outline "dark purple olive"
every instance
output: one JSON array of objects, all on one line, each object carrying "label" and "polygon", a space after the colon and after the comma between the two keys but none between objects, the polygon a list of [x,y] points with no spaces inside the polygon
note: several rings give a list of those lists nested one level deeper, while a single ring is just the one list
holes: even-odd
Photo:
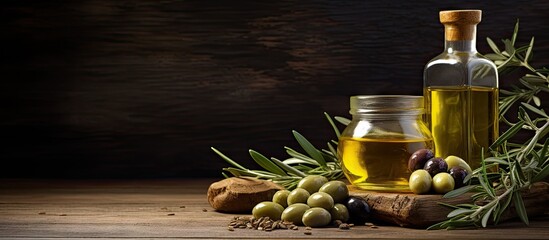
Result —
[{"label": "dark purple olive", "polygon": [[423,169],[426,162],[430,159],[434,157],[434,154],[432,150],[428,149],[420,149],[413,153],[410,157],[408,163],[408,169],[412,172],[419,169]]},{"label": "dark purple olive", "polygon": [[443,172],[447,172],[448,168],[448,166],[446,162],[445,162],[443,158],[441,158],[435,157],[437,158],[432,158],[428,160],[425,164],[424,169],[433,177],[438,173]]},{"label": "dark purple olive", "polygon": [[465,178],[468,174],[467,170],[459,166],[454,166],[456,167],[452,167],[449,171],[449,173],[454,179],[455,185],[454,189],[460,188],[461,187],[464,185],[464,180]]},{"label": "dark purple olive", "polygon": [[367,221],[368,221],[370,214],[370,208],[368,204],[363,198],[351,196],[347,199],[346,204],[350,217],[350,222],[356,224],[363,224]]}]

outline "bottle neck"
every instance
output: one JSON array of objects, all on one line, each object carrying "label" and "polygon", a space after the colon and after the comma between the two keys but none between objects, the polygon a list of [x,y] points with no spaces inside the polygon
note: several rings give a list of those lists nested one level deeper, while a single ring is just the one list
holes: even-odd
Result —
[{"label": "bottle neck", "polygon": [[460,41],[450,41],[446,40],[445,43],[445,50],[447,53],[460,52],[468,52],[475,53],[477,52],[476,47],[476,41],[474,40]]},{"label": "bottle neck", "polygon": [[476,47],[476,25],[445,25],[445,52],[452,53],[456,51],[461,52],[470,52],[475,53],[477,52]]}]

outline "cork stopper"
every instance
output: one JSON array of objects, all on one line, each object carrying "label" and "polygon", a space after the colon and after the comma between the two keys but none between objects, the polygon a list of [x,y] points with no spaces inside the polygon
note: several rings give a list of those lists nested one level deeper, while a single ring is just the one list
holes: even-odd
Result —
[{"label": "cork stopper", "polygon": [[476,36],[476,26],[481,20],[482,10],[449,10],[439,12],[440,22],[445,25],[445,37],[447,41],[455,41],[470,40],[474,40]]}]

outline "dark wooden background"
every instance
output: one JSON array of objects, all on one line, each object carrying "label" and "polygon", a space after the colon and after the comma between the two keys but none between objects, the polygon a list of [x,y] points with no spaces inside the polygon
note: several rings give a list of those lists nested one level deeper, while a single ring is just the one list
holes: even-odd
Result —
[{"label": "dark wooden background", "polygon": [[357,94],[422,94],[422,69],[427,61],[443,50],[443,28],[438,21],[438,10],[477,8],[485,11],[478,31],[478,49],[488,53],[485,37],[497,39],[510,37],[516,18],[521,20],[520,43],[526,44],[531,36],[536,36],[535,61],[539,66],[549,66],[549,1],[352,1],[344,0],[292,1],[104,1],[3,1],[1,8],[1,27],[0,140],[1,177],[100,178],[219,177],[221,168],[227,165],[209,149],[214,146],[245,165],[256,167],[247,154],[249,147],[268,155],[284,159],[283,145],[298,147],[291,135],[291,129],[298,130],[318,146],[335,137],[323,116],[324,111],[334,115],[348,116],[348,97]]}]

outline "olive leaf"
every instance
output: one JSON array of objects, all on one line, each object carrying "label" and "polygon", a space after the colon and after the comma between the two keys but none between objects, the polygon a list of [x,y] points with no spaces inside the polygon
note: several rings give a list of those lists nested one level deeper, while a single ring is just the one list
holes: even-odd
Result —
[{"label": "olive leaf", "polygon": [[326,162],[323,156],[320,151],[315,148],[309,141],[298,132],[294,130],[292,132],[295,138],[303,149],[309,154],[309,156],[318,162],[320,166],[325,167],[326,167]]},{"label": "olive leaf", "polygon": [[253,160],[265,169],[273,173],[280,175],[286,175],[288,174],[277,165],[267,158],[261,154],[255,151],[250,149],[249,153]]}]

